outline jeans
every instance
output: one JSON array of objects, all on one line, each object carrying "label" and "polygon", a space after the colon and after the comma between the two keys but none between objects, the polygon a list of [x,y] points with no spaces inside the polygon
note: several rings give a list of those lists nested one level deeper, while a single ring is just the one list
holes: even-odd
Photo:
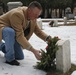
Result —
[{"label": "jeans", "polygon": [[5,55],[6,61],[10,61],[9,62],[16,59],[19,60],[24,59],[24,55],[22,49],[20,45],[16,40],[15,37],[15,33],[14,29],[13,29],[9,27],[5,27],[4,29],[3,27],[2,34],[2,38],[4,41],[5,42],[1,42],[0,45],[0,49]]}]

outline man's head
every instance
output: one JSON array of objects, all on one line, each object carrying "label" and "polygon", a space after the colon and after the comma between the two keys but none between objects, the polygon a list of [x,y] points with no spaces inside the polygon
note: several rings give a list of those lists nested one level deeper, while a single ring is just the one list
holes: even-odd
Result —
[{"label": "man's head", "polygon": [[42,8],[39,2],[35,1],[34,1],[30,3],[28,7],[28,8],[27,14],[28,16],[27,15],[28,19],[33,20],[37,18],[38,18],[38,15],[39,17],[42,11]]}]

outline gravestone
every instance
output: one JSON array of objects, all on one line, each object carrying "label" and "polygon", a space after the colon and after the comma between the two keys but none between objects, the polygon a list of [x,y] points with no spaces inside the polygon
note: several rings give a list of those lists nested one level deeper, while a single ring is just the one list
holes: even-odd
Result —
[{"label": "gravestone", "polygon": [[67,23],[67,17],[64,17],[64,25],[68,24]]},{"label": "gravestone", "polygon": [[68,6],[65,10],[65,17],[67,17],[68,21],[70,19],[74,19],[74,15],[71,11],[71,8],[69,7]]},{"label": "gravestone", "polygon": [[37,20],[37,25],[38,25],[41,30],[42,28],[42,20],[43,19],[39,18]]},{"label": "gravestone", "polygon": [[64,73],[68,71],[71,67],[71,62],[70,49],[70,41],[68,40],[59,40],[57,43],[59,47],[59,49],[56,53],[56,69]]},{"label": "gravestone", "polygon": [[56,20],[54,20],[54,22],[53,26],[56,27],[58,26],[58,21]]},{"label": "gravestone", "polygon": [[9,2],[7,3],[8,9],[8,11],[14,8],[16,8],[23,5],[23,3],[19,1],[20,2]]},{"label": "gravestone", "polygon": [[49,24],[49,26],[53,27],[54,21],[50,21]]},{"label": "gravestone", "polygon": [[57,20],[53,20],[49,22],[49,26],[53,27],[57,27],[58,25],[58,21]]},{"label": "gravestone", "polygon": [[67,15],[67,19],[74,19],[74,14],[70,13]]}]

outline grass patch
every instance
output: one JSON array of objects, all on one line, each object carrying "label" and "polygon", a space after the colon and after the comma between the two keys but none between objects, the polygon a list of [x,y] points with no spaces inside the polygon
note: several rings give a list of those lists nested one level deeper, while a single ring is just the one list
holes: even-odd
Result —
[{"label": "grass patch", "polygon": [[76,65],[72,64],[71,65],[71,69],[67,72],[63,74],[64,73],[54,70],[49,70],[51,71],[46,73],[48,74],[45,75],[71,75],[74,70],[75,72],[76,68]]}]

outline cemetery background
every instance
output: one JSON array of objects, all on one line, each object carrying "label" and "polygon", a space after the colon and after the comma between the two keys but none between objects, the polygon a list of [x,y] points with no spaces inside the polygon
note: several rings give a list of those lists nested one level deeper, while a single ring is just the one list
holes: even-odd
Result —
[{"label": "cemetery background", "polygon": [[[4,63],[5,61],[3,57],[4,57],[4,54],[2,53],[0,53],[0,57],[1,59],[0,60],[3,62],[0,62],[1,66],[0,71],[1,71],[1,75],[22,75],[20,74],[25,75],[32,75],[30,74],[37,75],[46,75],[46,72],[36,69],[35,70],[33,66],[37,64],[36,63],[37,61],[32,53],[25,50],[24,49],[25,59],[21,61],[20,60],[21,66],[16,67],[18,66],[12,66]],[[44,23],[42,28],[40,29],[44,29],[42,30],[53,37],[56,36],[58,36],[62,39],[69,39],[72,44],[71,43],[71,62],[75,64],[76,64],[75,58],[75,55],[73,53],[75,49],[73,50],[72,51],[72,46],[73,42],[72,39],[75,41],[75,37],[73,38],[71,38],[71,35],[74,35],[72,34],[76,35],[73,33],[76,31],[74,31],[76,28],[76,26],[74,30],[72,30],[70,25],[69,27],[67,26],[53,27],[53,28],[48,26],[48,24]],[[34,34],[30,40],[28,40],[32,43],[30,44],[33,44],[34,47],[38,49],[45,49],[45,48],[47,44],[45,43],[37,37],[36,37]],[[22,3],[18,2],[20,3],[17,2],[16,4],[16,2],[12,4],[10,3],[6,4],[8,5],[8,10],[12,10],[10,9],[20,6],[22,6]],[[73,75],[76,74],[75,71],[71,74]],[[73,32],[69,34],[70,30]],[[56,20],[55,20],[56,25],[55,23],[56,26],[57,22]],[[74,15],[71,14],[73,17],[74,19]],[[73,57],[72,55],[74,55],[74,57]],[[55,16],[54,13],[53,15]],[[67,16],[69,16],[68,14]],[[74,60],[72,59],[74,58]],[[30,73],[29,71],[30,69]]]},{"label": "cemetery background", "polygon": [[[46,72],[42,71],[43,70],[34,69],[33,65],[34,66],[35,66],[37,61],[33,54],[34,53],[29,52],[31,51],[23,50],[24,52],[25,57],[24,60],[20,60],[18,61],[22,64],[19,66],[13,66],[3,63],[5,62],[4,55],[0,50],[0,75],[46,75]],[[71,52],[71,63],[75,64],[76,66],[76,26],[63,26],[55,27],[51,27],[47,24],[50,24],[48,22],[44,22],[42,27],[43,31],[49,35],[53,36],[51,37],[57,36],[62,39],[65,40],[65,39],[69,39],[70,41],[70,46],[71,50],[70,48]],[[33,35],[29,41],[33,46],[34,47],[37,49],[45,49],[45,48],[47,45],[45,42],[40,39],[34,34]],[[75,71],[70,75],[76,75],[76,71]]]}]

